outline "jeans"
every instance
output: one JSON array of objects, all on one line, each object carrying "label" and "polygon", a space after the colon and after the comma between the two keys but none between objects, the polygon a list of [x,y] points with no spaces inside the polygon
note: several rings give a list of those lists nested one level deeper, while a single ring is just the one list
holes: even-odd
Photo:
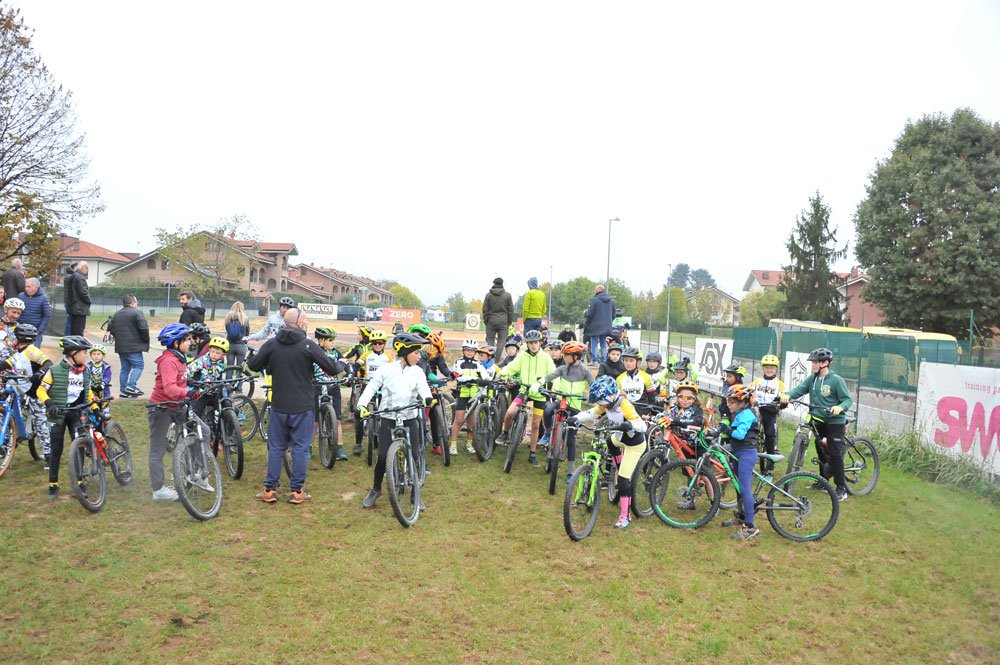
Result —
[{"label": "jeans", "polygon": [[278,489],[285,451],[290,447],[292,456],[290,488],[294,493],[300,491],[305,484],[309,450],[315,422],[315,411],[311,410],[299,413],[282,413],[271,408],[268,437],[268,455],[267,472],[264,485],[268,489]]},{"label": "jeans", "polygon": [[589,338],[591,359],[594,362],[601,363],[606,361],[607,357],[607,340],[605,335],[594,335]]},{"label": "jeans", "polygon": [[542,319],[538,318],[529,318],[524,320],[523,324],[524,332],[526,333],[531,330],[536,330],[541,331]]},{"label": "jeans", "polygon": [[[226,365],[242,365],[245,361],[248,351],[248,345],[238,342],[230,342],[230,347],[226,357]],[[242,382],[235,385],[235,390],[242,391],[243,386]],[[225,378],[232,378],[230,375]]]},{"label": "jeans", "polygon": [[739,496],[742,508],[742,519],[745,525],[754,525],[754,500],[752,484],[753,480],[753,470],[758,459],[756,447],[747,447],[734,451],[738,461],[736,471],[741,490]]},{"label": "jeans", "polygon": [[143,371],[144,367],[144,358],[141,352],[133,353],[118,353],[121,362],[120,377],[120,391],[126,391],[126,389],[137,389],[137,382]]}]

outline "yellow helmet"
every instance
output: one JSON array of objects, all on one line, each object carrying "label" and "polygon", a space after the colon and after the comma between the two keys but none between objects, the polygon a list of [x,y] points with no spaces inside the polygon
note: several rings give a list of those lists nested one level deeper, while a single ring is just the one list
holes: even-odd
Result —
[{"label": "yellow helmet", "polygon": [[223,352],[228,353],[230,346],[228,340],[222,337],[216,337],[212,337],[209,341],[209,347],[215,347],[221,349]]},{"label": "yellow helmet", "polygon": [[693,392],[694,396],[697,396],[699,393],[699,389],[698,385],[688,380],[684,380],[679,382],[674,388],[674,393],[679,395],[681,390],[687,390]]},{"label": "yellow helmet", "polygon": [[370,343],[381,342],[386,342],[388,338],[385,332],[380,330],[373,330],[370,334],[368,339]]},{"label": "yellow helmet", "polygon": [[763,366],[769,366],[780,367],[780,362],[779,358],[775,355],[771,354],[767,354],[762,357],[760,363]]}]

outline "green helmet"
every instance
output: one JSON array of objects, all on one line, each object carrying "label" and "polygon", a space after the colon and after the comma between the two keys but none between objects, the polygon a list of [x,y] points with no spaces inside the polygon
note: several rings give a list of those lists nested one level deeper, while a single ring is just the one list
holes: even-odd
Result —
[{"label": "green helmet", "polygon": [[414,324],[409,327],[408,332],[414,334],[419,335],[426,338],[431,334],[431,329],[427,326],[423,324]]}]

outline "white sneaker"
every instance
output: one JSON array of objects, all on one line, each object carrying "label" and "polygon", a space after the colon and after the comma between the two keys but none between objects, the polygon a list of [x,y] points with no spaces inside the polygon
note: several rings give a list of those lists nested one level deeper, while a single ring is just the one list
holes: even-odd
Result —
[{"label": "white sneaker", "polygon": [[457,455],[458,453],[457,445],[453,444],[452,443],[449,447],[449,451],[450,455]]},{"label": "white sneaker", "polygon": [[172,487],[164,486],[152,493],[152,499],[155,501],[174,501],[178,500],[178,496],[176,490]]},{"label": "white sneaker", "polygon": [[468,454],[474,454],[477,452],[476,451],[473,445],[469,444],[468,444],[466,448]]},{"label": "white sneaker", "polygon": [[208,481],[207,477],[200,474],[190,477],[190,482],[195,486],[207,492],[214,493],[215,491],[214,489]]}]

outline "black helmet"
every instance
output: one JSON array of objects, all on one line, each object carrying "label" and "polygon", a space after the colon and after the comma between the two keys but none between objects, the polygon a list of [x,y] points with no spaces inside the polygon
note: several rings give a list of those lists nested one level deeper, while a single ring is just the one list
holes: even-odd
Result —
[{"label": "black helmet", "polygon": [[285,296],[280,298],[278,302],[279,306],[286,306],[290,308],[295,307],[295,303],[293,299],[289,296]]},{"label": "black helmet", "polygon": [[190,326],[190,334],[195,338],[208,338],[212,337],[210,328],[205,323],[195,323]]},{"label": "black helmet", "polygon": [[537,330],[530,330],[525,333],[524,338],[525,342],[531,342],[533,341],[538,342],[542,342],[542,337],[541,333]]},{"label": "black helmet", "polygon": [[421,336],[407,332],[400,332],[393,337],[392,346],[399,356],[411,352],[415,349],[418,349],[429,342]]},{"label": "black helmet", "polygon": [[650,361],[655,361],[662,364],[662,355],[657,351],[653,351],[646,355],[648,356],[646,358],[647,363]]},{"label": "black helmet", "polygon": [[688,372],[690,371],[690,358],[684,357],[679,361],[675,363],[672,368],[674,372],[678,370]]},{"label": "black helmet", "polygon": [[607,345],[607,352],[612,352],[610,351],[616,350],[620,352],[624,350],[622,346],[619,342],[612,342]]},{"label": "black helmet", "polygon": [[336,331],[332,328],[328,327],[319,327],[315,330],[314,335],[316,339],[336,339],[337,335]]},{"label": "black helmet", "polygon": [[61,345],[64,353],[67,354],[82,350],[86,350],[88,351],[93,348],[93,345],[86,337],[75,335],[61,337]]},{"label": "black helmet", "polygon": [[745,368],[742,366],[734,363],[724,368],[723,373],[731,373],[736,375],[740,377],[745,377],[746,373]]},{"label": "black helmet", "polygon": [[818,348],[811,352],[807,358],[808,361],[832,361],[834,357],[833,352],[827,348]]},{"label": "black helmet", "polygon": [[21,342],[34,342],[38,335],[38,330],[34,325],[23,323],[19,323],[14,330],[14,334],[17,340]]},{"label": "black helmet", "polygon": [[624,350],[622,354],[622,358],[633,358],[640,362],[642,356],[641,351],[635,347],[629,347]]}]

